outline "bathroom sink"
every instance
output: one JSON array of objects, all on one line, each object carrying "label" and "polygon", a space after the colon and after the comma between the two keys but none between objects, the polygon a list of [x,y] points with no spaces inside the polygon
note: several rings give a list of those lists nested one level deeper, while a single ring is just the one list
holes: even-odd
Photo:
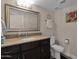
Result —
[{"label": "bathroom sink", "polygon": [[34,41],[36,39],[32,37],[33,38],[22,38],[21,41],[25,42],[30,41]]},{"label": "bathroom sink", "polygon": [[24,38],[21,40],[31,40],[36,38],[31,37],[33,38]]}]

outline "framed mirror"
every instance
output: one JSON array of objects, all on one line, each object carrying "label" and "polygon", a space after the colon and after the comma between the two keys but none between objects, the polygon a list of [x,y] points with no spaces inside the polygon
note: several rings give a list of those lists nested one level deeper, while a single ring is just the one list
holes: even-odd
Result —
[{"label": "framed mirror", "polygon": [[14,6],[7,4],[5,6],[5,16],[7,28],[7,31],[39,31],[40,29],[40,23],[39,12],[35,12],[35,11],[28,10]]}]

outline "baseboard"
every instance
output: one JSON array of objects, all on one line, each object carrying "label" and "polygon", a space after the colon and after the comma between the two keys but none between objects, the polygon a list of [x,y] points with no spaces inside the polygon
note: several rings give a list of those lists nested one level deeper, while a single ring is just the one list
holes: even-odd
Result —
[{"label": "baseboard", "polygon": [[73,59],[77,59],[77,56],[72,55],[68,53],[63,54]]},{"label": "baseboard", "polygon": [[77,56],[71,55],[69,56],[73,59],[77,59]]}]

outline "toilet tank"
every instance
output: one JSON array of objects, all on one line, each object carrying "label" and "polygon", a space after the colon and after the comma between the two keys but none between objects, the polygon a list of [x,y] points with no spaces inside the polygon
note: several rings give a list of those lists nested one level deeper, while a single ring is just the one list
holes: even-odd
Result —
[{"label": "toilet tank", "polygon": [[55,36],[51,36],[50,39],[50,45],[56,44],[55,43]]}]

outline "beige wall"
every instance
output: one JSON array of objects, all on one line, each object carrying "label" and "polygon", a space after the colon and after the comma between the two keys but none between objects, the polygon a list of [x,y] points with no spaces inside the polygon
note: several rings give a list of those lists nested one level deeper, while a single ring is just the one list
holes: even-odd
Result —
[{"label": "beige wall", "polygon": [[[65,52],[64,53],[71,56],[77,56],[77,23],[76,22],[66,23],[66,18],[65,13],[71,11],[77,10],[76,7],[77,6],[72,6],[62,9],[60,9],[55,11],[55,20],[56,24],[57,28],[56,26],[57,30],[56,32],[57,34],[57,39],[61,45],[65,46]],[[65,38],[66,39],[69,39],[70,43],[68,45],[64,43]]]}]

